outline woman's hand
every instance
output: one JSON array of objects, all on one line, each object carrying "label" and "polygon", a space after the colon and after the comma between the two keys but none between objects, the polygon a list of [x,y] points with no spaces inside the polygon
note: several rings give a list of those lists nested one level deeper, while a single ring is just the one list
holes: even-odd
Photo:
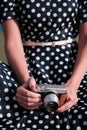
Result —
[{"label": "woman's hand", "polygon": [[41,95],[30,90],[34,90],[35,88],[35,83],[36,85],[34,78],[30,77],[32,78],[28,78],[30,79],[25,83],[19,87],[17,89],[16,97],[19,104],[26,109],[31,110],[37,109],[41,104],[40,101]]},{"label": "woman's hand", "polygon": [[59,109],[58,107],[57,112],[63,112],[69,110],[72,106],[76,105],[78,101],[77,92],[77,91],[74,86],[71,85],[71,83],[67,83],[65,84],[67,92],[67,93],[63,95],[61,95],[59,103]]}]

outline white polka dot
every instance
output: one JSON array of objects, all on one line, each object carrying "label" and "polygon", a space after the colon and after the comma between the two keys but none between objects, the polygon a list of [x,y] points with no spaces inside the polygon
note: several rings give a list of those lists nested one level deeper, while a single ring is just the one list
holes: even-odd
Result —
[{"label": "white polka dot", "polygon": [[78,125],[77,130],[81,130],[81,127],[79,126]]},{"label": "white polka dot", "polygon": [[35,128],[33,129],[37,128],[37,125],[33,125],[32,128]]}]

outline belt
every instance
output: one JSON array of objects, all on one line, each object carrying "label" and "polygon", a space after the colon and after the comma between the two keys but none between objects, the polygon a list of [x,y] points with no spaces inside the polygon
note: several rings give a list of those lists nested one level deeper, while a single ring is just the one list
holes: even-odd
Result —
[{"label": "belt", "polygon": [[24,46],[52,46],[61,45],[65,45],[69,43],[71,43],[75,41],[78,43],[78,37],[74,37],[76,38],[70,38],[66,40],[55,41],[49,42],[33,42],[29,40],[23,43]]}]

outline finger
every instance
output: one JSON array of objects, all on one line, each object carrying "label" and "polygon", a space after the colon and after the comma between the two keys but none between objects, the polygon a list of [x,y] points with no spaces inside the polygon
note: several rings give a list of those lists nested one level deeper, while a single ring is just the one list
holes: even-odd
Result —
[{"label": "finger", "polygon": [[18,93],[20,94],[27,97],[37,98],[41,98],[41,95],[39,93],[35,93],[26,89],[23,87],[19,87],[17,90],[16,96]]},{"label": "finger", "polygon": [[30,77],[28,81],[28,86],[29,86],[31,90],[35,90],[35,87],[36,83],[34,78],[32,77]]},{"label": "finger", "polygon": [[19,99],[23,101],[24,102],[34,102],[35,103],[40,101],[40,98],[33,98],[24,96],[20,94],[16,94],[17,101]]},{"label": "finger", "polygon": [[57,109],[58,112],[63,112],[69,110],[74,104],[71,103],[73,102],[66,102],[65,104]]},{"label": "finger", "polygon": [[26,109],[29,110],[34,110],[39,108],[38,104],[37,106],[31,106],[33,107],[26,106],[20,103],[20,107],[21,106]]},{"label": "finger", "polygon": [[59,112],[63,112],[68,110],[73,106],[77,104],[78,100],[77,95],[76,98],[73,100],[71,100],[71,98],[67,100],[65,104],[63,106],[59,107],[57,111]]},{"label": "finger", "polygon": [[73,87],[68,87],[70,88],[66,87],[67,91],[67,100],[73,100],[73,102],[76,97],[77,99],[77,94],[76,90],[73,89]]},{"label": "finger", "polygon": [[31,107],[40,106],[42,104],[40,102],[34,103],[28,102],[24,102],[21,100],[19,100],[19,104],[20,104],[26,107]]},{"label": "finger", "polygon": [[27,100],[24,100],[24,98],[17,98],[17,100],[19,103],[20,105],[20,103],[23,104],[23,105],[28,107],[31,106],[41,105],[41,103],[39,99],[35,99],[35,100],[31,98],[28,98],[28,102]]},{"label": "finger", "polygon": [[78,100],[77,96],[74,103],[74,105],[77,105],[78,101]]},{"label": "finger", "polygon": [[59,106],[62,106],[65,102],[67,97],[65,93],[64,95],[61,95],[59,102]]},{"label": "finger", "polygon": [[19,94],[16,94],[16,98],[22,100],[24,102],[34,102],[35,103],[40,101],[40,98],[39,97],[35,98],[37,97],[33,98],[29,97]]},{"label": "finger", "polygon": [[[20,94],[22,93],[17,93],[16,96],[17,100],[19,104],[21,103],[23,105],[27,107],[32,106],[37,104],[38,105],[42,104],[40,102],[40,98],[33,98],[26,96]],[[35,95],[35,94],[34,93],[34,95]]]}]

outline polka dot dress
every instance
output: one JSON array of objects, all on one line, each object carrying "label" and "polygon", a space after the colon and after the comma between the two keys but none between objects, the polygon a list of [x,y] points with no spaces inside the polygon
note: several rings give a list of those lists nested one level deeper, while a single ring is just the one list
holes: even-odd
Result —
[{"label": "polka dot dress", "polygon": [[[0,0],[0,23],[9,19],[15,19],[18,21],[22,38],[24,42],[25,41],[29,40],[37,42],[44,42],[49,41],[64,40],[68,38],[74,38],[78,35],[79,29],[79,24],[87,21],[87,0],[81,1],[83,0],[39,0],[41,1],[35,0]],[[79,100],[77,105],[73,106],[72,108],[67,111],[62,113],[52,112],[48,112],[44,109],[40,108],[34,111],[30,111],[23,108],[17,103],[15,95],[16,90],[19,85],[13,72],[9,66],[1,62],[0,63],[0,130],[86,130],[87,128],[87,75],[86,73],[82,81],[78,90],[78,96]],[[52,46],[24,46],[24,50],[26,61],[28,66],[29,72],[36,80],[38,84],[42,83],[55,84],[63,84],[67,82],[72,73],[74,62],[75,64],[76,57],[78,50],[78,45],[76,41],[71,42],[66,45],[58,46],[60,45]]]}]

